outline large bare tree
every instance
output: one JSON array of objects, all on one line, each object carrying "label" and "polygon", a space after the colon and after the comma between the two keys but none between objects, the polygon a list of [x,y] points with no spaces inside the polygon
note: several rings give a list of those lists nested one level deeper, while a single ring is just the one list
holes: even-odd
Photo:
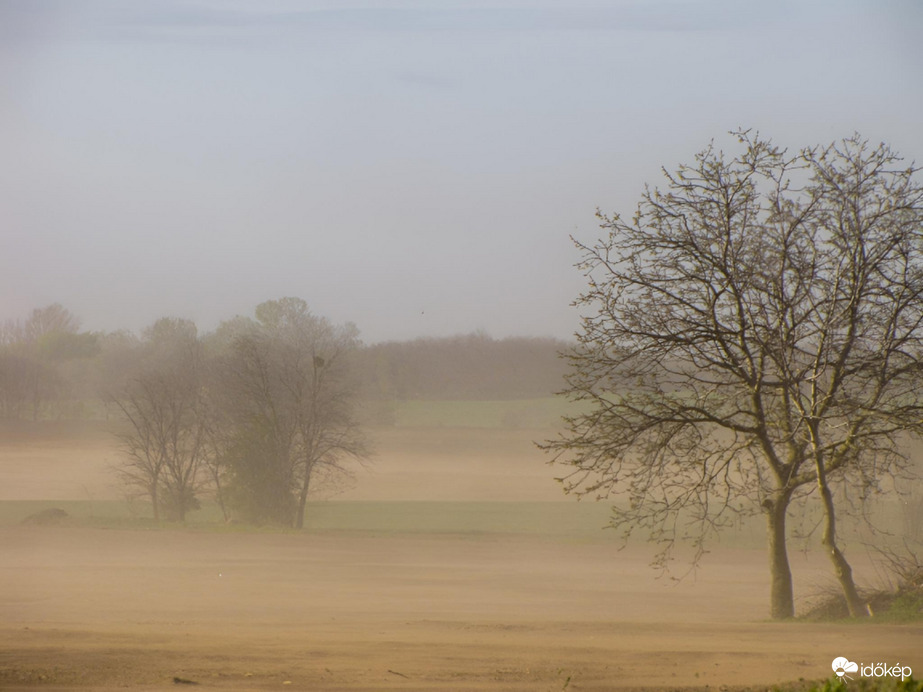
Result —
[{"label": "large bare tree", "polygon": [[794,501],[819,502],[823,519],[823,542],[853,615],[865,613],[837,535],[836,512],[847,495],[863,500],[883,479],[902,472],[906,460],[899,442],[905,434],[918,432],[923,418],[923,328],[923,227],[921,213],[923,190],[910,168],[887,145],[874,146],[859,136],[789,154],[756,135],[739,132],[740,153],[730,159],[710,145],[692,164],[667,173],[664,189],[647,188],[632,220],[599,214],[608,236],[592,245],[578,244],[589,287],[576,303],[583,315],[578,347],[571,353],[567,395],[591,404],[587,413],[568,418],[565,433],[545,445],[564,470],[561,480],[567,492],[615,501],[612,523],[628,531],[641,526],[662,544],[659,559],[668,560],[678,538],[691,539],[701,553],[705,538],[740,514],[764,512],[767,524],[772,618],[794,615],[793,587],[786,546],[786,516]]}]

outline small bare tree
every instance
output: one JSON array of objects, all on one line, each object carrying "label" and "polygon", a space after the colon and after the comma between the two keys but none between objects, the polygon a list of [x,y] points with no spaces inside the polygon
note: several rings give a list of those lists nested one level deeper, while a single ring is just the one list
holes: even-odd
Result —
[{"label": "small bare tree", "polygon": [[155,520],[159,521],[165,513],[169,519],[185,521],[187,512],[198,507],[197,492],[201,483],[200,472],[206,452],[204,420],[202,414],[202,394],[200,354],[195,325],[185,320],[161,319],[145,332],[144,353],[138,371],[117,391],[109,395],[124,416],[127,426],[120,436],[125,458],[120,470],[124,483],[141,489],[150,499]]},{"label": "small bare tree", "polygon": [[739,132],[742,153],[729,161],[711,146],[673,174],[665,171],[666,189],[646,189],[633,220],[599,215],[609,237],[591,246],[578,243],[590,288],[575,304],[584,312],[578,348],[569,355],[571,368],[566,395],[593,404],[591,412],[569,418],[565,434],[543,445],[566,470],[562,480],[567,492],[599,498],[624,498],[614,506],[613,523],[627,531],[644,526],[663,544],[659,557],[666,561],[679,537],[691,538],[701,554],[706,537],[741,513],[764,512],[767,522],[773,618],[794,615],[793,587],[786,546],[786,516],[792,501],[813,494],[820,499],[824,518],[823,540],[853,615],[865,614],[836,532],[837,484],[862,498],[877,489],[879,479],[902,472],[906,460],[898,443],[901,434],[918,432],[923,414],[923,261],[922,190],[910,168],[886,145],[872,146],[858,136],[790,155],[757,136]]}]

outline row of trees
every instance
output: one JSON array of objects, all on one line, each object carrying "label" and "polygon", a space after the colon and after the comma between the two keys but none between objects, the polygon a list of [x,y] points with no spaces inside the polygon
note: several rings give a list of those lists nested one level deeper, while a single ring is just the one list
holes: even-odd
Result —
[{"label": "row of trees", "polygon": [[353,325],[337,326],[310,313],[304,300],[287,298],[258,305],[253,319],[237,318],[221,325],[216,332],[200,340],[193,322],[163,318],[143,333],[141,340],[127,345],[140,355],[134,370],[125,373],[124,381],[107,391],[108,401],[122,413],[127,424],[120,436],[127,458],[122,470],[124,481],[148,495],[156,518],[184,519],[187,512],[197,507],[199,494],[207,484],[214,492],[227,519],[232,513],[247,521],[302,526],[307,496],[318,483],[333,482],[349,472],[344,461],[365,459],[368,450],[356,418],[357,384],[353,359],[359,342]]},{"label": "row of trees", "polygon": [[608,236],[594,245],[577,244],[590,287],[577,303],[584,316],[578,347],[570,354],[569,396],[592,404],[586,414],[569,418],[567,432],[546,444],[564,470],[561,479],[567,492],[599,498],[617,498],[612,522],[628,532],[645,526],[662,545],[661,560],[667,560],[678,539],[691,539],[701,552],[706,540],[740,515],[762,513],[766,518],[773,618],[789,618],[794,614],[793,583],[788,558],[786,520],[795,506],[814,505],[821,518],[821,540],[853,616],[867,613],[837,531],[837,512],[863,513],[871,494],[896,488],[908,473],[907,438],[923,433],[923,188],[915,174],[887,145],[873,146],[859,136],[790,154],[759,137],[740,132],[741,153],[731,159],[709,146],[694,163],[667,174],[665,189],[647,189],[633,218],[600,216]]},{"label": "row of trees", "polygon": [[403,400],[408,399],[498,400],[546,397],[563,388],[566,364],[559,356],[570,344],[554,338],[514,337],[497,340],[482,332],[445,338],[421,338],[409,341],[374,344],[364,348],[360,360],[365,392],[370,398]]},{"label": "row of trees", "polygon": [[[495,339],[481,332],[465,335],[359,345],[352,358],[362,400],[380,402],[414,399],[447,400],[508,400],[551,396],[563,387],[566,365],[557,355],[570,345],[554,338],[518,337]],[[58,304],[34,310],[26,320],[0,323],[0,419],[33,419],[84,417],[98,415],[100,393],[117,387],[137,365],[143,351],[135,334],[124,331],[102,333],[81,331],[76,317]],[[387,423],[387,416],[378,416],[373,423]],[[372,405],[366,411],[385,410]]]},{"label": "row of trees", "polygon": [[29,418],[37,420],[45,414],[49,407],[67,400],[75,391],[83,380],[80,366],[99,353],[98,335],[79,331],[79,321],[61,305],[55,304],[44,308],[36,309],[24,321],[9,321],[0,325],[0,418]]}]

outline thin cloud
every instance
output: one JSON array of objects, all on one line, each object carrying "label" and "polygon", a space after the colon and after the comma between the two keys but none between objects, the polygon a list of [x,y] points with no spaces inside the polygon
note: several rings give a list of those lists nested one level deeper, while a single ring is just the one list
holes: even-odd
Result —
[{"label": "thin cloud", "polygon": [[508,7],[398,7],[294,8],[276,3],[242,3],[220,6],[202,3],[146,2],[129,3],[101,0],[77,5],[56,0],[13,0],[1,6],[0,35],[24,38],[80,37],[150,39],[220,36],[241,37],[319,32],[418,32],[451,31],[503,32],[595,31],[692,32],[732,29],[753,22],[753,7],[747,3],[706,0],[695,2],[622,2],[603,7],[556,7],[532,6]]}]

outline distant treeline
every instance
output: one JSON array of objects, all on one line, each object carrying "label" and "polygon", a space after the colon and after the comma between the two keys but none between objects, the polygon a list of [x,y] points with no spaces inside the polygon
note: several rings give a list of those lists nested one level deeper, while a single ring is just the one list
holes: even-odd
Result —
[{"label": "distant treeline", "polygon": [[550,396],[563,388],[566,362],[558,355],[569,347],[565,341],[549,338],[515,337],[495,340],[482,332],[443,338],[422,338],[409,341],[396,341],[366,346],[360,352],[361,372],[367,397],[375,399],[484,400],[523,399]]},{"label": "distant treeline", "polygon": [[[547,397],[563,388],[566,363],[558,354],[568,348],[568,342],[551,338],[519,337],[496,339],[480,332],[473,334],[390,342],[360,346],[354,355],[354,366],[362,398],[379,401],[400,400],[502,400]],[[0,323],[0,419],[77,418],[95,416],[101,409],[101,393],[118,386],[132,374],[141,338],[127,331],[103,332],[81,331],[77,317],[59,303],[34,310],[26,319]],[[233,320],[229,321],[215,332],[198,337],[207,345],[214,342]]]}]

